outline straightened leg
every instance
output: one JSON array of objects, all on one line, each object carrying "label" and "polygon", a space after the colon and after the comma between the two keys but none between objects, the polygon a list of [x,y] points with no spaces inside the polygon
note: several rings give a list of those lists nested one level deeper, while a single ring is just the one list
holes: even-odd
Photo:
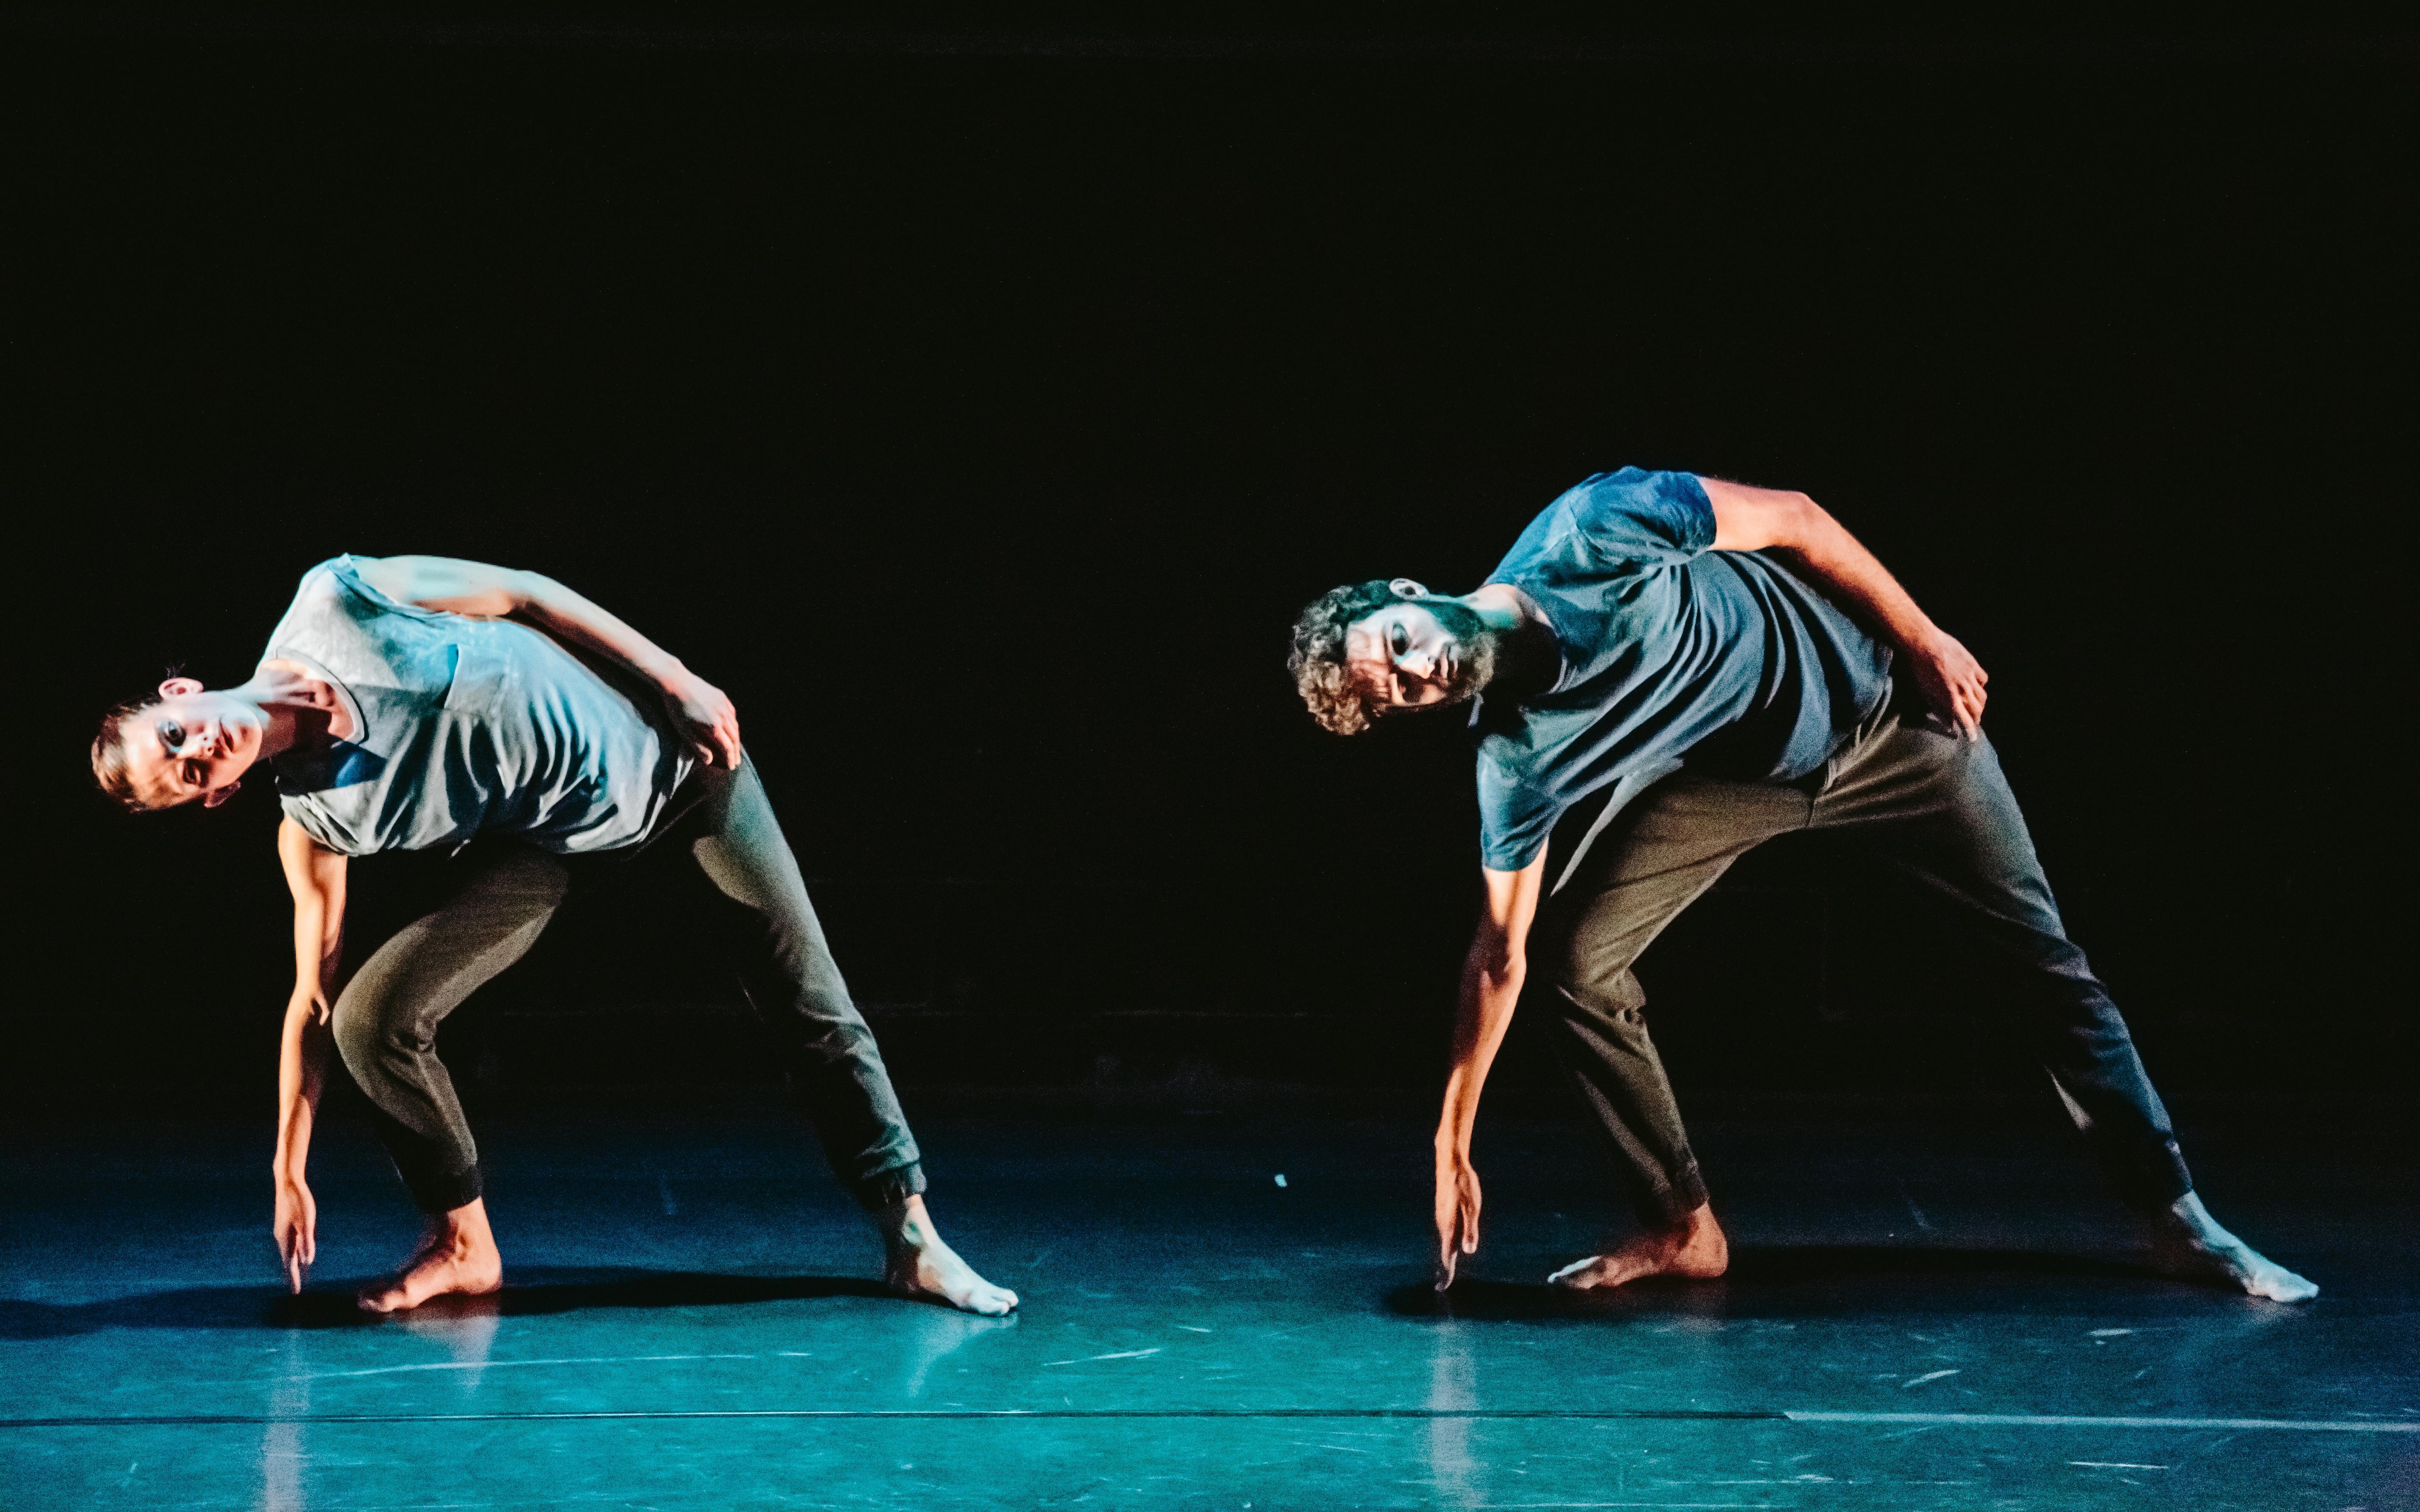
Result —
[{"label": "straightened leg", "polygon": [[1989,740],[1966,741],[1920,726],[1900,724],[1862,746],[1816,801],[1816,827],[1838,829],[1949,902],[2020,969],[2036,1043],[2060,1097],[2124,1200],[2146,1211],[2163,1209],[2193,1189],[2168,1115],[2148,1076],[2119,1011],[2078,948],[2069,940],[2024,822]]},{"label": "straightened leg", "polygon": [[920,1156],[871,1031],[851,998],[810,901],[802,876],[752,763],[744,758],[740,770],[707,769],[697,779],[713,784],[695,821],[702,828],[689,847],[705,875],[736,908],[726,914],[727,943],[748,1000],[776,1037],[792,1087],[837,1174],[861,1204],[873,1211],[902,1202],[925,1189]]}]

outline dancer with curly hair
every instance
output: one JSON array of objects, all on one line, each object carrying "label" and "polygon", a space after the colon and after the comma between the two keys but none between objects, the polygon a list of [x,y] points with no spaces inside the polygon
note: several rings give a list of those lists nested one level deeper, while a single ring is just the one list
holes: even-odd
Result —
[{"label": "dancer with curly hair", "polygon": [[[1481,1189],[1469,1151],[1482,1086],[1533,964],[1544,980],[1558,1052],[1627,1189],[1638,1232],[1555,1273],[1556,1284],[1587,1289],[1659,1274],[1709,1278],[1726,1271],[1729,1251],[1643,1015],[1645,997],[1631,965],[1668,923],[1759,842],[1791,831],[1826,830],[1866,847],[1950,903],[2017,968],[2040,1052],[2060,1098],[2169,1273],[2280,1301],[2306,1300],[2319,1289],[2221,1228],[2203,1206],[2119,1011],[2068,934],[1982,721],[1989,680],[1973,655],[1928,618],[1879,562],[1806,494],[1628,467],[1581,482],[1536,517],[1481,587],[1448,596],[1401,578],[1339,587],[1311,604],[1296,624],[1290,664],[1301,697],[1324,728],[1349,735],[1408,711],[1472,703],[1485,903],[1462,976],[1451,1063],[1435,1141],[1435,1276],[1442,1288],[1480,1241]],[[1566,810],[1598,794],[1605,805],[1549,886],[1548,836]]]}]

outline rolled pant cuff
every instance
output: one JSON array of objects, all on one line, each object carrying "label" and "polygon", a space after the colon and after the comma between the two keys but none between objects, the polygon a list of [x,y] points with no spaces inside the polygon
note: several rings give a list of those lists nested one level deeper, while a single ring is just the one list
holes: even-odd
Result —
[{"label": "rolled pant cuff", "polygon": [[442,1173],[398,1169],[416,1205],[426,1213],[438,1214],[467,1206],[482,1197],[484,1191],[483,1165],[475,1162],[468,1169],[454,1173]]},{"label": "rolled pant cuff", "polygon": [[926,1181],[920,1162],[912,1162],[853,1183],[850,1188],[852,1196],[868,1211],[877,1211],[885,1208],[898,1205],[926,1190]]},{"label": "rolled pant cuff", "polygon": [[1634,1200],[1634,1214],[1642,1227],[1663,1232],[1685,1227],[1689,1215],[1710,1199],[1699,1168],[1693,1161],[1673,1178],[1671,1184],[1637,1196]]}]

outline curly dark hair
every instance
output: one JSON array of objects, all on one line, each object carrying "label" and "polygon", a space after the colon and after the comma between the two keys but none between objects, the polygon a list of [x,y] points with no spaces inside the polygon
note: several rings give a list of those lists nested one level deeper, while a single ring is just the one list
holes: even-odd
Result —
[{"label": "curly dark hair", "polygon": [[1299,693],[1315,720],[1327,732],[1350,735],[1368,730],[1376,713],[1370,690],[1357,684],[1345,659],[1345,632],[1353,623],[1399,599],[1391,579],[1373,579],[1332,589],[1309,604],[1295,621],[1287,665]]}]

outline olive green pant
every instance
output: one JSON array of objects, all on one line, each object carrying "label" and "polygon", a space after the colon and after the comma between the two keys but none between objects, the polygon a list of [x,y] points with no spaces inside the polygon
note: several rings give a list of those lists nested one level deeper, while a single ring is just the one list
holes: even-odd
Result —
[{"label": "olive green pant", "polygon": [[333,1036],[346,1065],[372,1105],[374,1125],[417,1203],[430,1213],[460,1207],[483,1195],[484,1178],[475,1144],[447,1071],[434,1050],[439,1026],[473,992],[526,954],[569,893],[651,872],[715,892],[715,938],[703,942],[735,969],[746,997],[772,1031],[778,1056],[835,1172],[861,1204],[873,1210],[925,1190],[919,1154],[871,1031],[851,999],[752,763],[737,769],[706,768],[693,774],[645,843],[593,856],[566,857],[515,843],[475,842],[444,901],[380,943],[346,983],[332,1009]]},{"label": "olive green pant", "polygon": [[1947,901],[2018,966],[2027,1023],[2060,1096],[2122,1198],[2140,1208],[2165,1206],[2192,1189],[2167,1115],[2142,1065],[2119,1011],[2064,930],[2023,819],[1989,740],[1967,741],[1909,719],[1887,702],[1821,771],[1794,784],[1734,781],[1682,771],[1648,788],[1597,834],[1543,907],[1529,952],[1531,980],[1547,989],[1559,1057],[1599,1128],[1641,1224],[1668,1229],[1706,1200],[1706,1190],[1642,1011],[1646,997],[1631,966],[1661,931],[1751,848],[1782,833],[1823,829],[1859,844]]}]

